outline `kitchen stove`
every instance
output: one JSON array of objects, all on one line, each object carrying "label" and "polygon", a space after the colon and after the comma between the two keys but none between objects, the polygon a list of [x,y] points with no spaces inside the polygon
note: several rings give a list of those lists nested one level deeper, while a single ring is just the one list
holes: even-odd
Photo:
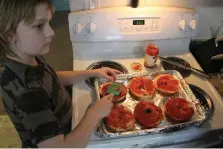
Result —
[{"label": "kitchen stove", "polygon": [[[192,74],[185,78],[186,82],[192,85],[192,90],[198,94],[197,96],[203,99],[203,95],[210,97],[210,101],[212,100],[215,108],[214,112],[211,118],[207,121],[200,127],[192,127],[188,129],[176,132],[164,134],[150,135],[131,138],[118,139],[107,140],[103,140],[98,137],[93,135],[90,144],[89,142],[89,147],[110,147],[108,146],[117,147],[120,145],[124,147],[131,147],[137,144],[140,145],[135,147],[141,147],[149,144],[153,146],[155,142],[159,141],[161,143],[157,146],[167,143],[166,142],[173,144],[181,142],[184,142],[197,139],[203,135],[203,133],[214,130],[223,128],[223,125],[221,119],[221,113],[223,110],[223,104],[222,99],[211,83],[207,80],[198,76]],[[73,116],[73,128],[80,121],[84,114],[89,104],[96,101],[96,95],[94,90],[89,87],[83,82],[78,84],[74,85],[73,92],[73,103],[74,107]],[[131,63],[137,62],[143,65],[144,63],[144,57],[138,58],[128,58],[124,59],[110,58],[109,60],[122,64],[127,69],[129,73],[138,73],[131,69]],[[200,67],[190,52],[179,55],[174,55],[174,57],[178,57],[183,59],[187,61],[190,65],[196,68],[201,69]],[[74,60],[74,70],[85,69],[95,61],[89,59],[81,62],[78,60]],[[149,68],[143,67],[143,70],[140,72],[148,72],[161,71],[165,69],[161,66],[161,62],[157,59],[157,65],[153,68]],[[201,91],[196,91],[196,86],[200,88],[204,92],[201,96]],[[205,141],[201,143],[206,143],[209,141],[205,140]],[[142,141],[135,141],[140,139]],[[183,145],[178,147],[185,147]],[[116,143],[121,142],[123,143]]]},{"label": "kitchen stove", "polygon": [[[112,61],[98,61],[96,62],[95,62],[89,66],[88,65],[87,70],[97,69],[105,67],[107,67],[119,70],[120,71],[123,73],[128,73],[128,71],[122,64]],[[94,83],[96,78],[89,78],[89,79],[85,81],[88,86],[93,89],[94,89]]]},{"label": "kitchen stove", "polygon": [[[162,61],[161,64],[163,68],[163,69],[168,70],[177,70],[184,78],[189,76],[191,75],[191,71],[189,70],[183,69],[176,66],[170,64],[166,62]],[[181,64],[185,66],[190,67],[190,64],[188,62],[181,58],[177,57],[167,57],[167,60],[170,60]]]},{"label": "kitchen stove", "polygon": [[[101,67],[101,61],[111,61],[115,64],[120,64],[126,68],[126,72],[133,74],[139,73],[131,69],[132,63],[138,63],[142,65],[142,70],[139,72],[152,72],[165,70],[166,64],[157,60],[155,67],[151,68],[144,67],[144,62],[145,48],[150,42],[158,45],[160,52],[160,56],[169,57],[173,57],[183,63],[198,69],[202,70],[194,57],[189,51],[189,45],[191,38],[196,35],[196,25],[193,23],[196,22],[197,16],[196,12],[190,9],[166,8],[159,8],[154,7],[150,8],[112,8],[96,10],[92,10],[72,13],[69,16],[70,35],[73,48],[73,70],[81,70],[94,68],[91,66]],[[192,84],[191,87],[196,94],[201,93],[197,97],[203,98],[204,95],[212,100],[214,110],[210,118],[198,127],[192,127],[179,131],[168,133],[154,134],[150,134],[143,136],[130,137],[126,138],[105,140],[93,134],[87,147],[104,148],[115,147],[159,147],[163,146],[168,147],[202,147],[219,142],[219,138],[223,132],[222,114],[223,112],[223,100],[212,84],[206,79],[192,73],[186,72],[179,70],[188,84]],[[73,108],[72,129],[78,124],[84,115],[87,108],[97,100],[95,91],[83,81],[73,86]],[[140,26],[133,26],[135,20],[139,20]],[[85,31],[81,26],[81,21],[87,27]],[[106,66],[110,65],[112,63],[106,63]],[[94,65],[99,62],[100,60],[100,65]],[[186,21],[190,24],[185,25]],[[101,22],[105,23],[102,26]],[[95,27],[98,23],[98,28]],[[186,62],[182,61],[183,58]],[[92,80],[86,82],[92,82]]]},{"label": "kitchen stove", "polygon": [[[192,91],[197,99],[199,99],[199,100],[201,104],[202,105],[203,105],[206,110],[214,110],[214,106],[211,98],[210,97],[204,90],[197,86],[192,84],[189,84],[189,86]],[[207,111],[209,112],[209,116],[211,116],[213,113],[213,111]]]}]

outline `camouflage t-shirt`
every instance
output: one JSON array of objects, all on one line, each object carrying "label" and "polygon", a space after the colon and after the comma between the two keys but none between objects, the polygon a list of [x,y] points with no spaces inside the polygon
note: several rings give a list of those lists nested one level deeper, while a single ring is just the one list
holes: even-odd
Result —
[{"label": "camouflage t-shirt", "polygon": [[60,82],[55,72],[47,63],[42,57],[35,57],[39,64],[38,66],[32,66],[23,64],[12,60],[6,59],[1,70],[0,84],[1,86],[1,94],[3,98],[3,102],[6,110],[18,133],[21,139],[23,147],[37,147],[37,144],[47,139],[51,138],[60,134],[64,134],[67,129],[66,127],[70,125],[72,114],[72,102],[69,95],[65,90],[63,86]]}]

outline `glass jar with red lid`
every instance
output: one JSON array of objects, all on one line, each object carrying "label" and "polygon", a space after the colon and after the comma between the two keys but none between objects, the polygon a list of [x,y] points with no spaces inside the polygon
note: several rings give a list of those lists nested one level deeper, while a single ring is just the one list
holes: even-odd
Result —
[{"label": "glass jar with red lid", "polygon": [[145,54],[145,61],[144,59],[145,63],[145,66],[148,67],[154,67],[156,63],[158,54],[159,54],[159,47],[157,45],[153,44],[149,44],[146,49]]}]

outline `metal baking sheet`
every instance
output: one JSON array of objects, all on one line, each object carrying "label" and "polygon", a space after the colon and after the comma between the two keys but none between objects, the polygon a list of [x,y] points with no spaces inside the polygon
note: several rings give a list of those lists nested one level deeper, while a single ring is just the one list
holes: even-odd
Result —
[{"label": "metal baking sheet", "polygon": [[[145,76],[151,78],[153,81],[156,76],[157,76],[161,74],[170,74],[174,76],[180,83],[180,88],[179,92],[173,95],[165,95],[156,91],[154,96],[151,98],[149,98],[145,101],[150,101],[152,102],[163,109],[163,106],[168,99],[175,97],[180,97],[185,99],[191,103],[194,109],[194,114],[189,122],[174,124],[171,123],[166,120],[165,115],[163,120],[156,128],[144,129],[143,128],[140,124],[136,122],[134,130],[123,132],[113,132],[109,130],[103,120],[100,123],[97,128],[95,132],[96,135],[102,138],[117,138],[122,137],[137,136],[154,133],[162,133],[180,130],[191,126],[199,125],[208,118],[207,114],[208,116],[207,110],[201,105],[199,101],[195,96],[188,85],[183,78],[179,72],[174,70],[165,70],[167,71],[162,71],[149,73],[127,74],[122,74],[118,76],[116,82],[122,83],[127,86],[131,78],[138,76]],[[126,96],[126,100],[120,104],[131,109],[132,113],[134,110],[134,108],[139,101],[136,100],[131,97],[128,92]],[[107,80],[105,79],[99,79],[95,81],[95,86],[98,100],[99,98],[100,100],[99,86],[102,84],[107,82]]]}]

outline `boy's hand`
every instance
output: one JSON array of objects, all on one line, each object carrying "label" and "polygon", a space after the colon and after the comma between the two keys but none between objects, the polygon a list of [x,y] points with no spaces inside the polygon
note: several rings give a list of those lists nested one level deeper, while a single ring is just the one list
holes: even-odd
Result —
[{"label": "boy's hand", "polygon": [[93,70],[95,73],[96,77],[108,79],[110,81],[115,81],[116,79],[116,75],[119,74],[123,73],[115,69],[110,69],[112,68],[104,67],[106,68],[102,68]]},{"label": "boy's hand", "polygon": [[101,119],[105,117],[110,114],[111,109],[113,106],[113,105],[112,101],[111,101],[114,95],[112,94],[108,94],[110,95],[105,96],[98,101],[91,107],[90,106],[89,113],[90,111],[92,115],[93,113],[94,117],[95,117],[99,119]]}]

